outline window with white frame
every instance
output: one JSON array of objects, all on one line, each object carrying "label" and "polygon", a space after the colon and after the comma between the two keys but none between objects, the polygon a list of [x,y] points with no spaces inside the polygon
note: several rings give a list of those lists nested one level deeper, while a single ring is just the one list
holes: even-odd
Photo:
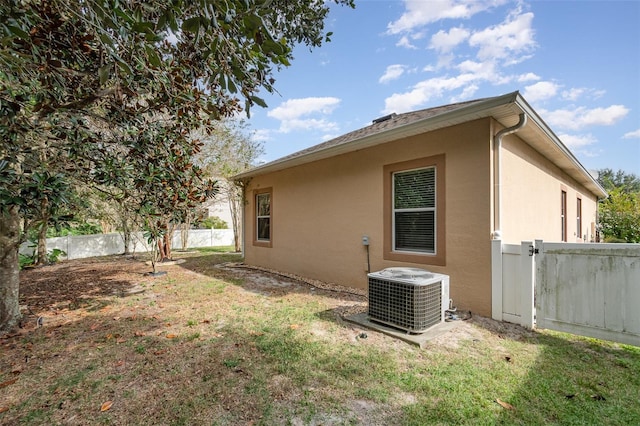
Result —
[{"label": "window with white frame", "polygon": [[432,254],[436,253],[436,167],[431,167],[397,172],[393,173],[393,210],[392,214],[393,246],[393,251],[427,253]]},{"label": "window with white frame", "polygon": [[271,192],[262,192],[256,194],[255,198],[256,212],[256,242],[271,242]]},{"label": "window with white frame", "polygon": [[383,258],[390,261],[446,266],[446,209],[446,169],[446,158],[443,154],[383,165],[383,195],[384,199],[383,218],[384,229]]},{"label": "window with white frame", "polygon": [[561,242],[568,242],[567,235],[567,193],[565,190],[561,190]]},{"label": "window with white frame", "polygon": [[582,230],[582,199],[579,197],[577,197],[576,210],[577,210],[576,221],[576,230],[577,230],[576,234],[578,239],[581,240],[583,239]]}]

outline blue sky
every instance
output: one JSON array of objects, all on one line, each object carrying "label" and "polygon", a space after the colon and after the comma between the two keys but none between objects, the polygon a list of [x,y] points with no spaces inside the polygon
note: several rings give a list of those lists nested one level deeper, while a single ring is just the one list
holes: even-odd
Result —
[{"label": "blue sky", "polygon": [[325,28],[334,32],[331,42],[312,51],[304,47],[296,48],[292,65],[275,75],[278,95],[262,94],[269,108],[253,108],[249,123],[256,139],[264,143],[265,153],[260,161],[270,161],[370,124],[373,119],[392,112],[399,113],[461,101],[504,94],[518,90],[588,170],[610,168],[640,175],[640,1],[586,1],[426,0],[408,1],[356,0],[356,9],[333,7]]}]

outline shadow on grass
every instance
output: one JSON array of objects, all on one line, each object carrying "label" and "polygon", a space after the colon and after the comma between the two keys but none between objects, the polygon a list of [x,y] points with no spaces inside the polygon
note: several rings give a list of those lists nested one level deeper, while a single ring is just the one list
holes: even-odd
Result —
[{"label": "shadow on grass", "polygon": [[78,260],[40,267],[27,269],[20,272],[20,305],[27,305],[31,311],[40,311],[63,307],[71,310],[86,306],[92,299],[116,295],[125,295],[151,269],[141,261],[120,256]]},{"label": "shadow on grass", "polygon": [[[13,340],[11,347],[0,355],[0,381],[5,385],[0,394],[0,424],[51,424],[229,424],[389,424],[400,413],[378,407],[365,416],[381,416],[358,421],[359,413],[353,413],[343,397],[354,398],[369,390],[367,373],[371,367],[388,371],[394,368],[389,356],[338,343],[328,344],[313,341],[307,334],[267,317],[258,324],[235,321],[221,329],[212,323],[201,323],[195,328],[171,325],[171,311],[150,314],[139,313],[115,317],[113,312],[97,313],[57,327],[46,326]],[[112,401],[111,408],[101,413],[101,404]],[[18,366],[14,361],[27,359]]]},{"label": "shadow on grass", "polygon": [[538,332],[508,333],[509,328],[516,332],[518,327],[498,323],[498,330],[487,322],[478,324],[493,335],[487,338],[475,338],[467,343],[450,362],[438,365],[430,371],[432,384],[418,380],[408,389],[434,395],[440,388],[442,398],[424,398],[418,403],[405,407],[406,424],[418,425],[429,424],[461,424],[544,425],[621,425],[640,424],[640,348],[621,345],[559,333],[544,331]]},{"label": "shadow on grass", "polygon": [[[142,300],[145,295],[129,298],[122,304],[76,316],[59,326],[48,325],[0,343],[0,423],[13,424],[249,424],[435,424],[640,424],[640,349],[550,332],[529,332],[508,324],[472,319],[481,337],[469,336],[457,347],[428,347],[424,350],[370,345],[371,337],[365,341],[346,340],[337,333],[312,334],[316,320],[339,322],[337,309],[318,309],[313,300],[302,298],[305,304],[279,303],[234,291],[215,294],[211,299],[229,308],[218,313],[208,302],[187,283],[172,283],[171,272],[153,288],[161,295],[156,299]],[[222,261],[237,261],[237,255],[212,255],[189,258],[179,266],[260,295],[314,294],[343,299],[353,296],[312,289],[307,285],[279,277],[248,274],[214,267]],[[71,280],[70,270],[61,264],[57,277],[48,273],[33,281],[37,289],[56,279],[76,282],[78,300],[108,292],[108,283],[124,291],[148,270],[144,264],[129,282],[115,271],[97,272],[91,264],[81,267],[81,275],[94,275],[102,285]],[[112,408],[102,413],[99,408],[104,401],[113,401]],[[62,283],[53,300],[65,300]]]},{"label": "shadow on grass", "polygon": [[530,424],[594,424],[623,425],[640,424],[640,348],[622,345],[560,333],[543,331],[535,338],[539,353],[534,363],[520,382],[515,392],[509,396],[509,402],[516,408],[504,410],[499,418],[501,424],[525,423]]}]

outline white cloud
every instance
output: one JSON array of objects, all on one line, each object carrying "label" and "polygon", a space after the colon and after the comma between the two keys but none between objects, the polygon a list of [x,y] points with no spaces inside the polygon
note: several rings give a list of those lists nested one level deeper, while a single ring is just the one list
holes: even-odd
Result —
[{"label": "white cloud", "polygon": [[382,113],[390,113],[394,112],[399,113],[406,112],[414,109],[419,106],[423,105],[432,99],[442,97],[445,92],[452,91],[471,86],[477,78],[474,74],[467,73],[452,77],[439,77],[423,81],[415,85],[410,91],[403,93],[396,93],[385,99],[385,107]]},{"label": "white cloud", "polygon": [[406,65],[397,64],[387,66],[385,73],[379,79],[379,83],[386,83],[390,81],[395,80],[402,76],[406,69]]},{"label": "white cloud", "polygon": [[507,59],[512,63],[518,62],[517,56],[529,52],[535,47],[534,32],[532,27],[533,17],[533,13],[522,13],[519,9],[508,15],[506,20],[502,23],[473,33],[469,39],[469,45],[479,49],[477,57],[482,60],[490,59],[494,60],[499,59]]},{"label": "white cloud", "polygon": [[439,31],[431,37],[431,42],[429,47],[443,53],[450,52],[454,48],[469,38],[470,31],[462,27],[455,27],[457,28],[452,28],[447,32],[441,30]]},{"label": "white cloud", "polygon": [[598,108],[588,109],[584,107],[579,107],[571,109],[560,109],[553,111],[549,111],[539,110],[539,112],[552,127],[574,130],[579,130],[589,126],[611,126],[623,118],[628,114],[629,109],[622,105],[613,105],[606,108]]},{"label": "white cloud", "polygon": [[495,69],[495,63],[490,61],[483,62],[479,62],[467,60],[457,65],[457,69],[462,73],[472,73],[485,78],[490,79],[491,75],[495,74],[497,72]]},{"label": "white cloud", "polygon": [[559,139],[570,149],[574,150],[588,146],[593,144],[597,142],[597,140],[594,136],[590,134],[582,135],[574,135],[563,133],[558,135]]},{"label": "white cloud", "polygon": [[454,63],[455,59],[455,55],[451,54],[447,54],[443,55],[438,55],[438,60],[436,66],[437,69],[447,69],[452,67]]},{"label": "white cloud", "polygon": [[626,133],[623,136],[624,139],[640,139],[640,129],[634,131]]},{"label": "white cloud", "polygon": [[567,100],[571,101],[575,101],[581,97],[585,92],[585,89],[581,88],[571,88],[573,89],[566,90],[562,92],[562,97]]},{"label": "white cloud", "polygon": [[476,84],[471,84],[465,87],[464,87],[463,91],[458,96],[454,96],[451,100],[451,102],[458,102],[462,101],[467,100],[473,97],[479,88],[480,87]]},{"label": "white cloud", "polygon": [[317,113],[325,114],[329,114],[337,107],[340,102],[340,98],[330,97],[307,97],[309,98],[291,99],[286,101],[277,107],[267,113],[267,116],[281,120],[285,120],[294,119],[305,115]]},{"label": "white cloud", "polygon": [[271,130],[269,129],[259,129],[257,130],[256,130],[252,133],[251,138],[255,141],[260,141],[264,142],[269,141],[274,139],[271,135]]},{"label": "white cloud", "polygon": [[465,0],[433,0],[429,1],[419,0],[405,0],[405,13],[397,20],[388,24],[387,31],[390,34],[396,34],[413,31],[415,29],[431,23],[446,19],[467,19],[480,12],[489,9],[505,2],[505,0],[487,0],[470,2]]},{"label": "white cloud", "polygon": [[328,121],[323,118],[301,118],[312,115],[330,115],[340,102],[340,99],[333,97],[308,97],[310,98],[291,99],[284,102],[280,105],[267,113],[268,116],[281,121],[279,132],[288,133],[295,130],[321,129],[327,131],[334,131],[338,129],[337,123]]},{"label": "white cloud", "polygon": [[523,95],[527,101],[533,103],[549,99],[555,97],[558,91],[560,86],[555,83],[547,81],[541,81],[529,86],[524,87]]},{"label": "white cloud", "polygon": [[517,81],[522,83],[530,81],[537,81],[541,79],[541,77],[540,77],[534,73],[529,72],[529,73],[518,76]]},{"label": "white cloud", "polygon": [[401,47],[403,47],[411,49],[417,49],[417,47],[411,43],[408,36],[402,36],[398,42],[397,41],[396,46]]},{"label": "white cloud", "polygon": [[600,90],[585,88],[571,88],[562,92],[563,99],[571,101],[576,101],[581,98],[597,99],[600,98],[605,94],[605,90]]},{"label": "white cloud", "polygon": [[308,130],[317,129],[325,131],[334,131],[338,130],[339,126],[334,122],[329,121],[324,119],[314,119],[310,118],[308,119],[291,119],[282,121],[280,126],[279,131],[283,133],[288,133],[293,131],[302,130]]}]

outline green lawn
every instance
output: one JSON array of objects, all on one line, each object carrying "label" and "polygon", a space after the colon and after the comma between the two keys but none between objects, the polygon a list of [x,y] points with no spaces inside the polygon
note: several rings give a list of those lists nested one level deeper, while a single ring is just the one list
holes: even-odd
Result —
[{"label": "green lawn", "polygon": [[[549,425],[640,425],[640,348],[549,332],[532,332],[474,316],[423,350],[344,322],[339,315],[346,307],[365,306],[362,297],[310,288],[306,284],[267,274],[256,275],[247,270],[215,268],[217,263],[240,260],[237,255],[207,252],[188,255],[184,264],[168,267],[168,276],[153,279],[133,274],[130,285],[144,290],[127,296],[93,296],[88,286],[86,297],[72,305],[51,305],[45,326],[24,331],[18,336],[0,339],[0,424],[99,424],[340,425],[344,424],[381,425]],[[113,403],[108,410],[100,411],[105,402]]]}]

